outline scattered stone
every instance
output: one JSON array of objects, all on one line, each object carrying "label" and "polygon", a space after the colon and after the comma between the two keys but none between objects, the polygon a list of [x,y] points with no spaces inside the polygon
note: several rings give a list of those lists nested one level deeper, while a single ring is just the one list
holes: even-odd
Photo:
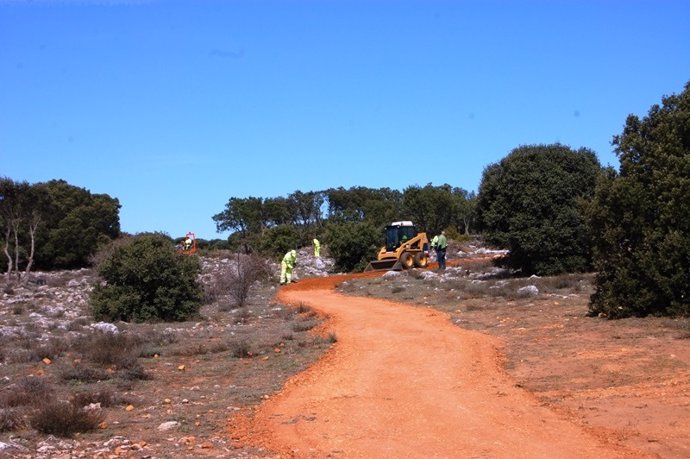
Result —
[{"label": "scattered stone", "polygon": [[163,432],[164,431],[169,431],[175,429],[180,425],[179,422],[175,421],[170,421],[162,423],[158,426],[158,430]]},{"label": "scattered stone", "polygon": [[518,294],[528,296],[535,296],[539,294],[539,291],[537,287],[533,285],[529,285],[518,289]]},{"label": "scattered stone", "polygon": [[119,333],[119,330],[117,326],[111,323],[105,322],[97,322],[99,323],[94,323],[89,326],[95,330],[97,330],[106,333],[110,333],[115,334]]}]

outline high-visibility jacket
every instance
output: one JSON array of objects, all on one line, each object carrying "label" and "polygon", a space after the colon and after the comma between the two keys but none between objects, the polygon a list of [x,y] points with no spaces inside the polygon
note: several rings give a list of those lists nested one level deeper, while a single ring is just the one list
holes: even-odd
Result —
[{"label": "high-visibility jacket", "polygon": [[293,249],[285,254],[282,261],[288,268],[292,269],[295,265],[297,256],[296,255],[296,251]]}]

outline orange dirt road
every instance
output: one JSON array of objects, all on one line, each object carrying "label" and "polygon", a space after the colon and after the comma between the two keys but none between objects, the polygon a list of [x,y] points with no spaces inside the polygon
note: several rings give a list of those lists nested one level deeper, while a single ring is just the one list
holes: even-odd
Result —
[{"label": "orange dirt road", "polygon": [[319,363],[290,380],[282,391],[260,406],[254,414],[243,421],[230,421],[236,437],[247,443],[268,448],[283,457],[326,458],[625,458],[649,457],[644,453],[624,448],[586,431],[540,404],[530,393],[518,387],[501,368],[500,342],[492,337],[453,326],[443,312],[375,299],[345,296],[335,292],[332,287],[345,277],[336,277],[307,279],[279,290],[278,301],[295,305],[303,304],[328,315],[327,331],[336,333],[337,343]]}]

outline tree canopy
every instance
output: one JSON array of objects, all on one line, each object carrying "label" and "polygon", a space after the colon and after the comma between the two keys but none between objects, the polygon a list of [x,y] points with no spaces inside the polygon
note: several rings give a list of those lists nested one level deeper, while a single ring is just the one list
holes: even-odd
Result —
[{"label": "tree canopy", "polygon": [[488,242],[510,250],[507,262],[510,267],[521,270],[525,274],[537,274],[542,275],[589,270],[591,262],[591,250],[581,202],[593,196],[597,178],[601,171],[600,163],[592,151],[584,148],[578,150],[559,144],[524,146],[515,149],[499,163],[489,165],[484,171],[477,200],[477,218]]},{"label": "tree canopy", "polygon": [[596,290],[592,297],[590,309],[593,314],[603,314],[609,317],[644,316],[649,314],[690,315],[690,81],[681,94],[662,98],[662,105],[653,105],[643,120],[634,115],[629,115],[622,133],[614,137],[615,151],[620,160],[620,173],[611,170],[600,181],[595,198],[588,211],[588,218],[592,231],[596,272]]}]

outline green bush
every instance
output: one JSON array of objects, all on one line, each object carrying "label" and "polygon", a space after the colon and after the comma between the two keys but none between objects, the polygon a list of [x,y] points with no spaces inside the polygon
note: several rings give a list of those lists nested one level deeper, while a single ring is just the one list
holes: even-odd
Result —
[{"label": "green bush", "polygon": [[362,270],[370,260],[374,259],[380,246],[384,244],[383,240],[384,238],[383,232],[378,230],[375,226],[364,222],[348,222],[334,223],[332,222],[327,225],[326,232],[326,241],[329,248],[329,252],[334,259],[337,269],[347,271]]},{"label": "green bush", "polygon": [[172,242],[168,237],[158,234],[144,234],[135,237],[113,249],[98,267],[98,272],[105,282],[96,286],[91,294],[90,301],[94,316],[99,320],[146,321],[153,320],[176,321],[186,320],[199,311],[202,300],[202,290],[197,277],[200,271],[199,258],[176,253]]},{"label": "green bush", "polygon": [[588,210],[588,219],[593,236],[596,271],[595,292],[591,297],[590,312],[612,318],[653,315],[690,315],[690,81],[682,94],[663,98],[663,106],[654,105],[642,120],[633,115],[629,115],[622,134],[613,139],[621,164],[619,174],[612,170],[599,183],[594,200]]},{"label": "green bush", "polygon": [[585,222],[582,204],[593,196],[597,178],[601,173],[601,166],[593,152],[583,148],[576,151],[559,144],[551,145],[523,146],[514,150],[500,162],[489,166],[484,171],[477,200],[477,218],[487,242],[510,250],[506,263],[512,268],[522,270],[523,274],[549,275],[570,272],[586,271],[591,268],[591,245]]}]

